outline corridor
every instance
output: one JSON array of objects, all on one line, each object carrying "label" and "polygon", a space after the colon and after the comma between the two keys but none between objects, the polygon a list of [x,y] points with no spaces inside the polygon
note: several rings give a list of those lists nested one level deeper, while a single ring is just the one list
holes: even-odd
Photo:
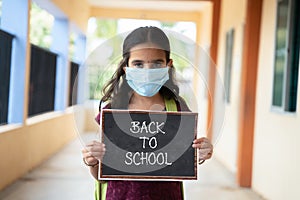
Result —
[{"label": "corridor", "polygon": [[[93,198],[94,182],[82,160],[81,155],[81,150],[82,146],[79,139],[76,138],[56,154],[46,161],[41,165],[5,189],[0,192],[0,200],[55,200],[92,200]],[[207,199],[212,200],[261,200],[263,199],[250,189],[241,188],[236,185],[233,174],[229,173],[216,159],[214,159],[207,161],[199,168],[199,181],[184,181],[185,195],[185,200],[191,200]]]}]

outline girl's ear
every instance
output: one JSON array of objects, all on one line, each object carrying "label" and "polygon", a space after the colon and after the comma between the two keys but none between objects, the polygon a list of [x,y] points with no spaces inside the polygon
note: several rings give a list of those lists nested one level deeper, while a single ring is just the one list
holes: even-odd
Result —
[{"label": "girl's ear", "polygon": [[124,73],[126,73],[126,67],[123,67]]},{"label": "girl's ear", "polygon": [[169,59],[169,63],[168,61],[167,66],[172,67],[173,65],[173,60],[171,59]]}]

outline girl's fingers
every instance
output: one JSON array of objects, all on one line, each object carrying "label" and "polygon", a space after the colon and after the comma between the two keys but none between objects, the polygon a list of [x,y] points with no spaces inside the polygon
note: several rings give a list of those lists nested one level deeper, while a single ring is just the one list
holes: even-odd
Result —
[{"label": "girl's fingers", "polygon": [[196,148],[212,148],[212,145],[209,139],[204,137],[200,138],[198,138],[193,141],[193,147]]},{"label": "girl's fingers", "polygon": [[211,158],[212,154],[212,153],[211,149],[200,149],[198,150],[199,154],[199,159],[201,160],[205,160]]},{"label": "girl's fingers", "polygon": [[102,155],[104,155],[105,152],[90,152],[90,156],[96,157]]},{"label": "girl's fingers", "polygon": [[83,160],[84,158],[86,162],[89,163],[94,163],[98,161],[98,160],[102,160],[103,157],[105,153],[103,152],[87,152],[83,154]]},{"label": "girl's fingers", "polygon": [[86,147],[86,151],[89,152],[105,152],[106,150],[107,149],[103,146],[94,146],[90,147]]},{"label": "girl's fingers", "polygon": [[104,155],[106,150],[105,148],[105,144],[101,143],[97,141],[93,141],[89,143],[88,143],[84,149],[82,149],[82,153],[83,157],[87,163],[94,163],[99,161],[97,160],[102,160],[102,159]]},{"label": "girl's fingers", "polygon": [[93,142],[88,143],[84,149],[87,151],[105,151],[105,145],[106,144],[95,141],[91,141]]},{"label": "girl's fingers", "polygon": [[93,157],[87,157],[89,158],[84,158],[84,162],[88,164],[88,165],[92,165],[99,162],[97,158]]},{"label": "girl's fingers", "polygon": [[104,143],[99,142],[95,140],[86,144],[87,148],[89,146],[100,145]]},{"label": "girl's fingers", "polygon": [[194,144],[200,143],[204,142],[209,143],[211,142],[207,139],[209,138],[203,137],[199,138],[198,138],[193,141]]},{"label": "girl's fingers", "polygon": [[82,154],[83,156],[83,158],[87,158],[92,157],[92,153],[91,152],[87,152]]},{"label": "girl's fingers", "polygon": [[213,148],[213,145],[210,143],[204,142],[200,142],[202,143],[195,143],[191,146],[193,147],[196,148],[202,148],[200,149],[204,148],[202,149],[209,148]]},{"label": "girl's fingers", "polygon": [[203,160],[210,159],[212,155],[213,151],[213,146],[208,138],[203,137],[194,140],[192,146],[193,148],[197,148],[198,149],[199,159],[199,160]]},{"label": "girl's fingers", "polygon": [[101,160],[103,158],[104,154],[105,153],[93,153],[92,156],[98,160]]}]

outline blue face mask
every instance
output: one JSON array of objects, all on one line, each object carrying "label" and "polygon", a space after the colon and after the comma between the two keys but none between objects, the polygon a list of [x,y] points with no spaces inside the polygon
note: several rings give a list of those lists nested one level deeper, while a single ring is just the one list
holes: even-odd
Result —
[{"label": "blue face mask", "polygon": [[126,67],[126,79],[129,86],[136,92],[140,95],[150,97],[155,95],[165,83],[169,78],[169,76],[168,71],[169,67],[150,69],[136,68],[132,68]]}]

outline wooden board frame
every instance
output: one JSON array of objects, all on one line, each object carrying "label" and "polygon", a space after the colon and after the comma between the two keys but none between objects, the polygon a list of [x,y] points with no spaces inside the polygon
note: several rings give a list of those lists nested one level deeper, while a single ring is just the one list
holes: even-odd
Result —
[{"label": "wooden board frame", "polygon": [[[99,175],[98,180],[120,180],[124,179],[129,180],[197,180],[197,150],[191,147],[193,141],[192,140],[196,139],[197,133],[197,127],[198,113],[190,112],[181,112],[159,111],[132,110],[105,109],[103,109],[101,113],[101,123],[100,125],[103,131],[103,134],[101,134],[101,141],[106,144],[108,142],[108,138],[105,138],[105,133],[104,133],[106,129],[105,124],[105,120],[110,120],[108,119],[108,114],[112,115],[113,114],[127,114],[131,115],[133,114],[141,116],[140,114],[145,116],[150,115],[164,115],[168,117],[175,117],[175,120],[178,115],[181,121],[184,117],[185,123],[187,120],[187,118],[192,117],[193,121],[192,120],[193,127],[188,127],[189,130],[192,130],[191,136],[189,136],[191,139],[190,144],[185,144],[186,146],[189,145],[184,153],[188,155],[188,156],[192,156],[191,162],[187,162],[189,166],[190,171],[193,175],[157,175],[159,174],[152,175],[148,173],[150,172],[144,173],[132,173],[124,172],[124,174],[106,174],[103,169],[108,168],[104,163],[100,163],[99,168]],[[106,153],[111,150],[109,146],[106,146]],[[182,163],[183,163],[185,154],[180,157]],[[174,137],[179,134],[184,134],[179,132],[178,130]],[[158,173],[160,169],[158,170],[154,170],[154,173]],[[177,159],[174,165],[178,168],[179,165],[176,166]],[[173,166],[172,163],[172,167],[168,166],[170,170]],[[185,171],[184,166],[182,171]],[[166,167],[162,168],[166,168],[165,171],[167,171]],[[186,173],[182,172],[180,173]]]}]

